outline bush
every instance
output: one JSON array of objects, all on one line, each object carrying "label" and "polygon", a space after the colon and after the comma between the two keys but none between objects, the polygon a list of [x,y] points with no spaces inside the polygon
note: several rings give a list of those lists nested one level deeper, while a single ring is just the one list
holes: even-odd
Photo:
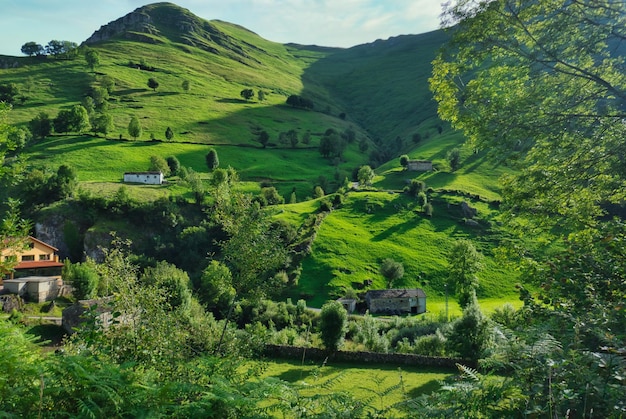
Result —
[{"label": "bush", "polygon": [[444,335],[438,330],[435,334],[433,334],[424,336],[416,340],[414,344],[413,353],[420,355],[427,356],[436,356],[440,357],[445,355],[446,351],[446,339]]}]

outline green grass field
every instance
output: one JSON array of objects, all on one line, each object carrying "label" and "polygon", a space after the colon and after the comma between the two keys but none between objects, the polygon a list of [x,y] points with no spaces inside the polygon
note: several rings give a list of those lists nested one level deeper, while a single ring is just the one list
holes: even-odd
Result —
[{"label": "green grass field", "polygon": [[[455,374],[457,370],[412,366],[368,365],[364,364],[360,365],[328,362],[324,365],[307,361],[303,364],[297,361],[279,360],[272,360],[265,363],[267,368],[262,377],[272,377],[300,385],[304,395],[328,394],[340,392],[345,392],[377,409],[381,410],[397,403],[436,391],[440,386],[441,381]],[[392,414],[400,414],[395,409]],[[269,399],[268,404],[273,404]]]},{"label": "green grass field", "polygon": [[[305,298],[310,306],[319,307],[330,297],[343,296],[346,290],[351,288],[358,292],[364,280],[373,280],[372,288],[386,288],[385,280],[379,272],[380,263],[387,257],[403,263],[405,274],[395,287],[423,287],[433,301],[444,298],[447,275],[447,251],[458,238],[471,238],[486,257],[482,271],[478,274],[480,281],[479,298],[515,299],[516,274],[494,259],[493,247],[498,245],[499,232],[486,227],[469,227],[463,224],[458,206],[448,204],[444,196],[435,198],[433,218],[423,215],[413,200],[404,194],[381,192],[351,192],[341,208],[330,213],[325,219],[314,242],[312,254],[304,260],[302,273],[296,298]],[[486,222],[498,214],[482,202],[474,202],[482,221]]]}]

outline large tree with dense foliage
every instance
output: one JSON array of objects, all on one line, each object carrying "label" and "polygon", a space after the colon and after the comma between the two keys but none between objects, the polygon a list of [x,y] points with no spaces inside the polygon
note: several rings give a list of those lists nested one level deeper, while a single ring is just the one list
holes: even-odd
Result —
[{"label": "large tree with dense foliage", "polygon": [[[516,383],[533,403],[533,409],[562,416],[569,410],[589,415],[608,417],[623,415],[625,407],[618,394],[623,391],[624,362],[616,358],[604,359],[626,347],[626,337],[622,326],[626,321],[626,257],[622,243],[626,236],[623,205],[626,182],[623,159],[626,149],[626,49],[626,15],[622,0],[572,1],[543,0],[535,2],[520,0],[469,1],[458,0],[448,5],[444,14],[447,25],[456,24],[450,41],[435,60],[431,86],[438,102],[440,116],[463,131],[474,149],[486,150],[499,159],[506,159],[518,172],[505,180],[503,194],[508,223],[520,237],[508,250],[522,262],[525,277],[538,286],[537,294],[522,290],[527,316],[525,326],[557,334],[564,352],[553,351],[550,356],[558,366],[536,377],[521,377]],[[608,386],[585,385],[599,365],[622,365],[606,376]],[[543,386],[547,378],[560,376],[559,389],[545,389],[553,392],[549,398],[536,397],[531,387],[521,383]],[[529,342],[539,339],[528,331],[524,339]]]},{"label": "large tree with dense foliage", "polygon": [[338,350],[342,345],[346,333],[347,323],[347,312],[341,303],[337,301],[330,301],[322,306],[320,314],[320,322],[319,326],[320,330],[320,336],[325,348],[332,351]]},{"label": "large tree with dense foliage", "polygon": [[142,128],[139,120],[136,116],[132,116],[128,126],[128,132],[131,137],[136,140],[137,138],[141,136],[142,130]]},{"label": "large tree with dense foliage", "polygon": [[21,52],[29,56],[37,55],[41,55],[44,53],[44,49],[42,45],[32,41],[24,43],[21,48]]},{"label": "large tree with dense foliage", "polygon": [[456,291],[459,301],[459,305],[463,308],[471,302],[472,296],[475,297],[479,282],[476,274],[481,268],[481,261],[482,257],[470,240],[462,239],[454,243],[448,255],[448,270],[449,278]]}]

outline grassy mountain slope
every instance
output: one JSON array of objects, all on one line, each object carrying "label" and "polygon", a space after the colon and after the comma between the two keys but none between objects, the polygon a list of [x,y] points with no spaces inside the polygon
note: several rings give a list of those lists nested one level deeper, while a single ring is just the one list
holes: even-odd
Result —
[{"label": "grassy mountain slope", "polygon": [[[305,260],[300,284],[293,297],[304,296],[318,304],[369,278],[382,287],[378,266],[384,257],[393,257],[403,262],[407,271],[402,286],[423,286],[436,298],[442,298],[446,251],[456,237],[472,237],[487,256],[481,297],[513,295],[512,276],[492,260],[490,251],[501,233],[489,226],[496,212],[482,201],[471,203],[479,209],[480,228],[467,227],[458,211],[459,193],[478,195],[487,200],[499,199],[498,177],[504,170],[463,149],[464,167],[453,173],[448,170],[445,153],[462,143],[462,136],[438,120],[427,82],[432,58],[446,36],[439,31],[421,35],[403,36],[346,49],[272,43],[237,25],[219,21],[203,21],[184,9],[166,2],[140,8],[131,15],[100,29],[88,42],[101,56],[95,72],[88,70],[82,58],[72,61],[18,57],[19,67],[0,71],[0,83],[16,82],[29,99],[11,112],[12,123],[25,124],[42,110],[54,118],[59,110],[78,103],[107,76],[114,78],[116,84],[108,105],[116,126],[107,138],[84,135],[56,135],[30,145],[25,152],[33,167],[55,168],[66,162],[76,168],[84,189],[109,195],[119,187],[122,172],[148,169],[150,155],[176,156],[182,164],[206,175],[205,156],[211,146],[217,149],[222,167],[233,166],[244,181],[273,183],[287,199],[294,187],[299,201],[309,198],[323,176],[333,189],[358,166],[368,163],[370,151],[394,148],[389,161],[377,168],[376,188],[400,192],[411,178],[419,178],[436,191],[430,197],[435,209],[433,218],[424,218],[407,195],[387,192],[351,193],[344,207],[327,216],[315,240],[312,255]],[[318,154],[319,138],[329,127],[341,132],[351,127],[358,139],[349,145],[337,167]],[[401,170],[397,157],[405,153],[414,158],[432,159],[438,171],[421,174]],[[161,195],[187,195],[185,187],[174,184],[157,188],[129,187],[132,195],[152,199]],[[318,208],[318,202],[309,201],[283,207],[281,216],[298,224]],[[295,128],[301,138],[307,130],[312,136],[311,144],[294,147],[277,143],[278,134]],[[289,94],[300,94],[315,101],[314,111],[294,109],[284,104]],[[139,141],[128,141],[127,125],[132,115],[139,116],[144,131]],[[242,99],[239,93],[245,87],[268,92],[264,101]],[[261,129],[270,133],[270,145],[264,149],[254,139]],[[172,142],[161,141],[168,126],[176,133]],[[160,83],[156,92],[146,86],[151,76]],[[368,151],[359,151],[359,141],[368,143]],[[181,86],[185,79],[192,87],[187,93]],[[417,132],[423,139],[415,144],[411,138]],[[258,189],[258,182],[248,188]]]}]

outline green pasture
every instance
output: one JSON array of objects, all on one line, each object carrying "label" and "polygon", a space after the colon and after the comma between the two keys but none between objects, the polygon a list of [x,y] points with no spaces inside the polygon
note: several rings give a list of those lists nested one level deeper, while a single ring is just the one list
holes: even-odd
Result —
[{"label": "green pasture", "polygon": [[[301,361],[275,360],[264,361],[266,368],[263,374],[264,379],[271,377],[296,384],[301,390],[303,395],[308,396],[344,392],[359,400],[363,401],[374,408],[381,410],[397,403],[418,397],[423,394],[428,394],[439,389],[441,381],[456,374],[456,370],[414,366],[400,366],[339,363],[330,362],[322,363],[315,363],[305,360],[304,365]],[[268,405],[274,404],[272,400],[267,400]],[[400,414],[397,410],[393,410],[394,414]]]},{"label": "green pasture", "polygon": [[481,201],[471,203],[479,210],[480,227],[469,227],[465,225],[458,206],[451,204],[442,195],[433,199],[434,212],[432,217],[425,216],[410,197],[405,194],[381,192],[350,192],[342,207],[333,211],[325,218],[314,243],[312,252],[303,262],[303,271],[299,281],[296,298],[304,298],[310,306],[319,307],[330,298],[342,297],[349,288],[361,292],[364,280],[372,280],[372,288],[386,288],[385,280],[379,272],[380,263],[387,257],[403,263],[405,274],[395,287],[423,287],[429,296],[443,298],[447,279],[447,252],[457,238],[470,238],[484,255],[483,268],[478,274],[480,285],[478,292],[479,298],[508,298],[516,293],[517,274],[495,258],[492,249],[498,245],[502,233],[495,227],[489,227],[489,220],[497,214]]}]

